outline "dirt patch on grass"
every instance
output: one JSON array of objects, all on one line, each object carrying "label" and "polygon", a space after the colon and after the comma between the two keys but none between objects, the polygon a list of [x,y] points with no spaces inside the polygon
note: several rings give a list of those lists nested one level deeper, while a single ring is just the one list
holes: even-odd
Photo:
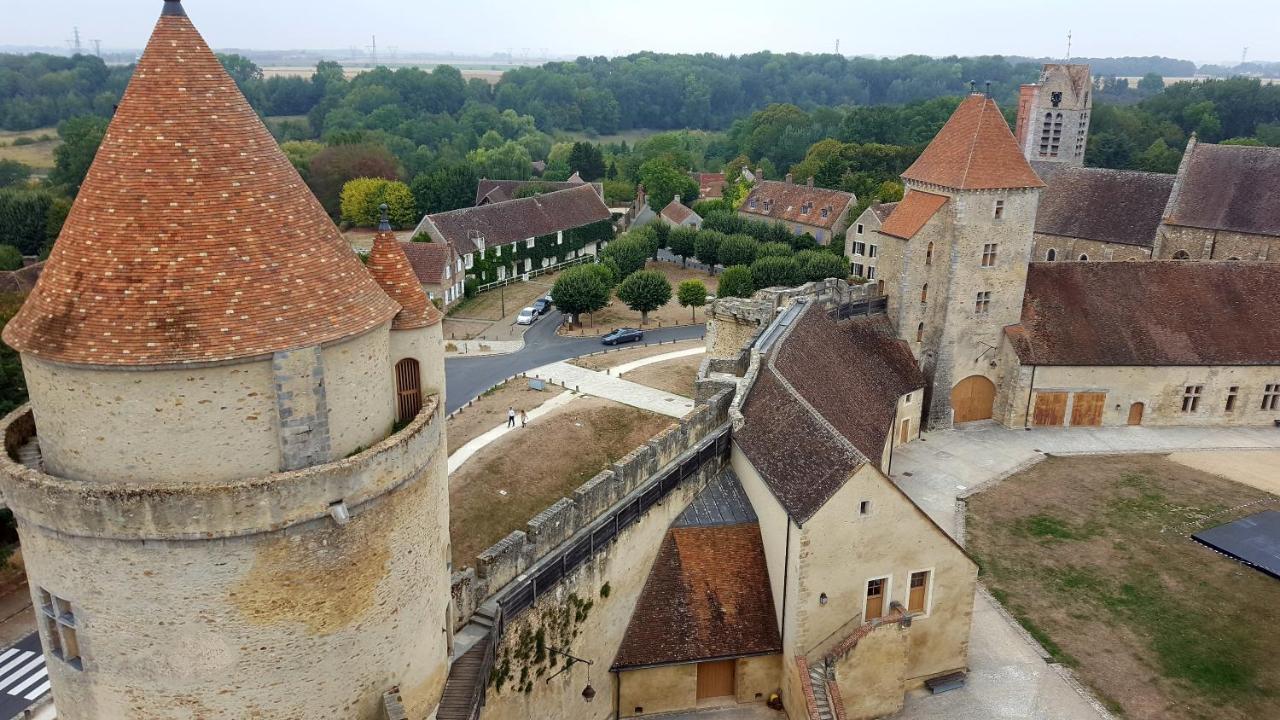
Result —
[{"label": "dirt patch on grass", "polygon": [[468,340],[483,336],[489,333],[495,323],[484,321],[468,321],[446,318],[443,322],[443,331],[445,340]]},{"label": "dirt patch on grass", "polygon": [[526,380],[515,380],[503,384],[480,398],[447,421],[448,445],[450,452],[461,447],[474,438],[506,422],[508,408],[529,411],[565,391],[560,386],[548,385],[544,391],[531,390]]},{"label": "dirt patch on grass", "polygon": [[682,396],[692,398],[694,393],[694,383],[699,368],[706,355],[699,354],[648,365],[623,374],[622,379]]},{"label": "dirt patch on grass", "polygon": [[655,356],[703,346],[704,340],[690,340],[674,343],[634,347],[608,352],[603,354],[579,357],[569,361],[573,365],[594,370],[601,370],[614,367],[637,360]]},{"label": "dirt patch on grass", "polygon": [[1190,533],[1263,510],[1267,505],[1240,506],[1262,500],[1276,508],[1275,496],[1157,456],[1052,457],[969,500],[967,526],[968,549],[980,563],[982,576],[995,595],[1059,661],[1073,666],[1110,706],[1133,718],[1244,720],[1280,716],[1280,655],[1273,651],[1280,639],[1280,589],[1275,580],[1194,543]]},{"label": "dirt patch on grass", "polygon": [[670,425],[671,419],[598,398],[578,398],[558,410],[531,422],[526,430],[509,434],[476,454],[450,477],[450,527],[454,567],[473,565],[476,555],[514,530],[522,529],[528,520],[643,443]]},{"label": "dirt patch on grass", "polygon": [[[715,295],[718,290],[718,276],[708,276],[705,272],[681,267],[679,264],[662,261],[649,261],[645,269],[658,270],[664,274],[672,286],[672,298],[664,307],[650,313],[644,328],[654,328],[705,322],[704,312],[707,306],[698,309],[695,314],[689,309],[679,305],[677,295],[678,286],[683,280],[696,279],[706,285],[708,293]],[[583,319],[587,327],[575,329],[568,333],[572,335],[601,335],[620,327],[641,327],[641,314],[631,310],[615,296],[609,306]]]},{"label": "dirt patch on grass", "polygon": [[553,276],[540,276],[535,280],[513,283],[501,289],[492,289],[460,302],[449,311],[449,317],[464,320],[480,320],[497,321],[503,319],[504,293],[506,316],[511,317],[540,297],[549,293],[553,281]]}]

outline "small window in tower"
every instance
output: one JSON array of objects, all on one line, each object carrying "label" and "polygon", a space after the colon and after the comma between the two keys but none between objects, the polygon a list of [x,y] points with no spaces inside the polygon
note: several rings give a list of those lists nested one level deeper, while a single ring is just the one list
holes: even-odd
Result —
[{"label": "small window in tower", "polygon": [[416,417],[422,407],[421,379],[419,362],[415,359],[411,358],[405,358],[396,363],[395,370],[397,394],[397,422],[406,423]]},{"label": "small window in tower", "polygon": [[48,646],[54,656],[60,659],[76,670],[83,670],[78,641],[76,618],[71,603],[41,588],[37,588],[37,594],[39,599],[41,623],[48,640]]},{"label": "small window in tower", "polygon": [[1062,91],[1056,91],[1051,93],[1051,102],[1053,107],[1059,107],[1062,101],[1063,95]]},{"label": "small window in tower", "polygon": [[1226,397],[1225,410],[1228,413],[1234,412],[1236,405],[1239,388],[1238,386],[1231,386]]},{"label": "small window in tower", "polygon": [[862,224],[857,224],[856,230],[856,234],[861,235],[864,233],[864,225]]},{"label": "small window in tower", "polygon": [[925,260],[925,265],[931,265],[932,261],[934,246],[933,242],[929,242],[927,246]]},{"label": "small window in tower", "polygon": [[1261,409],[1265,411],[1274,411],[1280,408],[1280,383],[1274,384],[1266,384],[1262,401]]},{"label": "small window in tower", "polygon": [[924,323],[922,322],[918,324],[916,336],[916,342],[921,343],[923,339],[924,327]]},{"label": "small window in tower", "polygon": [[1087,262],[1089,259],[1087,254],[1081,254],[1079,257],[1079,261],[1083,262]]},{"label": "small window in tower", "polygon": [[921,303],[926,303],[928,299],[928,285],[926,282],[922,287],[921,291],[920,300]]},{"label": "small window in tower", "polygon": [[988,314],[991,297],[991,291],[985,291],[977,293],[975,304],[975,310],[976,314],[983,315]]},{"label": "small window in tower", "polygon": [[1056,260],[1056,249],[1051,248],[1046,251],[1046,261],[1052,262]]},{"label": "small window in tower", "polygon": [[1182,413],[1193,413],[1198,411],[1200,400],[1203,393],[1203,385],[1189,385],[1184,388],[1184,392],[1182,400]]},{"label": "small window in tower", "polygon": [[1003,219],[1003,215],[1005,206],[1005,200],[996,200],[995,205],[994,214],[994,218],[997,220]]},{"label": "small window in tower", "polygon": [[[998,244],[994,243],[988,243],[984,245],[981,263],[981,267],[994,267],[996,263]],[[996,210],[999,212],[1000,208]]]}]

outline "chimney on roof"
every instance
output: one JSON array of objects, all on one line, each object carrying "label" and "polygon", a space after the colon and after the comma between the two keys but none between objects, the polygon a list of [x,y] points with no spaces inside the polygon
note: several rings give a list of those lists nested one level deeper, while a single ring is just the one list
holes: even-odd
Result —
[{"label": "chimney on roof", "polygon": [[675,194],[673,199],[675,204],[681,204],[681,197],[679,194]]},{"label": "chimney on roof", "polygon": [[763,181],[764,179],[763,167],[758,167],[755,172],[756,180],[759,181]]},{"label": "chimney on roof", "polygon": [[647,202],[646,193],[644,185],[642,183],[637,185],[636,208],[637,213],[643,209]]},{"label": "chimney on roof", "polygon": [[792,173],[787,173],[785,177],[785,180],[786,184],[792,184],[793,182],[793,177]]},{"label": "chimney on roof", "polygon": [[807,179],[807,187],[812,188],[814,187],[814,177],[810,175]]}]

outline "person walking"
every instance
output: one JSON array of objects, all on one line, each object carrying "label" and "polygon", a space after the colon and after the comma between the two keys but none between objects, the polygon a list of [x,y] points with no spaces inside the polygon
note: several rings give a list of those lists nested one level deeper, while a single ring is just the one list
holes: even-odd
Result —
[{"label": "person walking", "polygon": [[519,414],[520,416],[521,427],[523,428],[527,426],[527,422],[528,418],[527,412],[523,409],[521,409]]},{"label": "person walking", "polygon": [[515,426],[516,412],[513,406],[509,406],[507,420],[508,418],[507,428],[514,428]]}]

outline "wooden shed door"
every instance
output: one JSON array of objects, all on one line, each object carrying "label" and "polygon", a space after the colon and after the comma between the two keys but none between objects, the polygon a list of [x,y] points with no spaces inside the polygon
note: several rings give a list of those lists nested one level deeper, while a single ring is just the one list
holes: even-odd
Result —
[{"label": "wooden shed door", "polygon": [[397,393],[397,421],[406,422],[414,418],[422,408],[420,368],[417,360],[410,358],[404,358],[395,365]]},{"label": "wooden shed door", "polygon": [[951,393],[951,400],[954,413],[954,423],[962,423],[992,418],[995,393],[995,386],[990,380],[982,376],[976,375],[964,379],[954,387]]},{"label": "wooden shed door", "polygon": [[900,444],[907,444],[910,439],[910,419],[904,419],[901,424],[900,437]]},{"label": "wooden shed door", "polygon": [[735,660],[699,663],[697,675],[697,700],[732,696],[736,695],[735,682]]},{"label": "wooden shed door", "polygon": [[1128,425],[1133,426],[1141,425],[1145,408],[1144,403],[1140,402],[1132,403],[1129,410],[1128,421]]},{"label": "wooden shed door", "polygon": [[1065,419],[1065,411],[1068,395],[1062,392],[1039,392],[1036,398],[1033,419],[1033,426],[1062,426]]},{"label": "wooden shed door", "polygon": [[1106,393],[1076,393],[1072,411],[1071,426],[1101,426],[1106,396]]}]

